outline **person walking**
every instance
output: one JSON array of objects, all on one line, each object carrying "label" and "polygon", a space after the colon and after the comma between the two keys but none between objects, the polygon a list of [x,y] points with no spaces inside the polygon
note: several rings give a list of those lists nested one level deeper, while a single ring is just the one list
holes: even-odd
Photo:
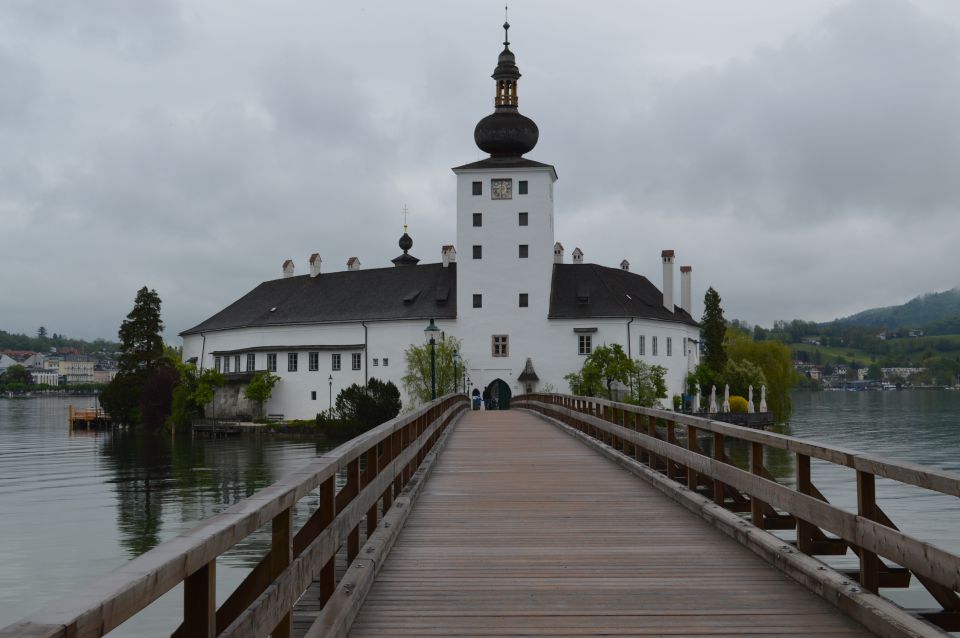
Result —
[{"label": "person walking", "polygon": [[485,388],[483,392],[483,402],[485,411],[490,409],[491,395],[489,388]]}]

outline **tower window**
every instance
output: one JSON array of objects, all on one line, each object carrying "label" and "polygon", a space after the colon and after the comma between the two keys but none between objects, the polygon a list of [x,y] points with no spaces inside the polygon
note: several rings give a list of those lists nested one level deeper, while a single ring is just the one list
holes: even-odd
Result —
[{"label": "tower window", "polygon": [[480,245],[473,245],[472,249],[473,255],[473,259],[481,259],[482,257],[482,246]]},{"label": "tower window", "polygon": [[482,181],[473,181],[472,184],[472,195],[477,196],[482,195]]},{"label": "tower window", "polygon": [[672,338],[667,336],[666,341],[666,356],[672,356]]},{"label": "tower window", "polygon": [[586,334],[587,335],[582,334],[578,336],[578,354],[583,355],[587,355],[591,354],[592,350],[592,335]]},{"label": "tower window", "polygon": [[520,195],[524,195],[528,194],[528,181],[524,180],[520,180],[518,183],[518,192]]},{"label": "tower window", "polygon": [[519,293],[519,307],[524,308],[528,307],[528,293]]},{"label": "tower window", "polygon": [[482,306],[482,294],[473,294],[473,307],[476,308],[481,308]]},{"label": "tower window", "polygon": [[640,334],[639,339],[638,355],[643,356],[645,355],[645,336]]},{"label": "tower window", "polygon": [[519,258],[528,258],[528,245],[519,245]]},{"label": "tower window", "polygon": [[492,335],[492,357],[505,357],[509,356],[508,335]]},{"label": "tower window", "polygon": [[528,226],[528,212],[519,212],[518,217],[518,226]]},{"label": "tower window", "polygon": [[298,365],[298,353],[288,353],[288,371],[293,372],[297,371]]},{"label": "tower window", "polygon": [[482,213],[473,213],[472,217],[473,227],[482,227]]},{"label": "tower window", "polygon": [[314,400],[314,402],[317,398],[317,392],[315,391],[311,391],[311,400]]},{"label": "tower window", "polygon": [[651,346],[652,356],[657,356],[658,354],[658,340],[657,336],[652,336]]},{"label": "tower window", "polygon": [[352,353],[352,370],[361,370],[361,353]]}]

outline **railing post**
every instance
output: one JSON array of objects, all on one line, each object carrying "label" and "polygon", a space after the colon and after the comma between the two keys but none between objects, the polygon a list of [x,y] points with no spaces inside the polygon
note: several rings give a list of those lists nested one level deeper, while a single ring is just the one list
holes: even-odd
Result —
[{"label": "railing post", "polygon": [[[341,511],[351,501],[356,497],[359,492],[359,483],[360,479],[359,464],[359,457],[348,463],[347,470],[347,483],[338,496],[337,511]],[[348,533],[347,540],[347,562],[350,563],[359,554],[359,524]]]},{"label": "railing post", "polygon": [[[288,507],[272,519],[272,540],[270,557],[271,573],[271,580],[275,581],[284,570],[289,566],[292,559],[293,527],[293,514],[292,507]],[[271,638],[290,638],[292,629],[291,620],[291,611],[288,610],[271,634]]]},{"label": "railing post", "polygon": [[[751,473],[758,477],[763,475],[763,447],[761,443],[756,442],[752,442],[750,458]],[[761,529],[765,529],[764,518],[763,514],[765,503],[761,501],[752,494],[750,495],[751,517],[752,523]]]},{"label": "railing post", "polygon": [[[333,522],[335,518],[335,502],[336,496],[335,475],[322,483],[319,490],[320,501],[319,505],[321,530],[328,528]],[[335,590],[335,567],[336,557],[332,556],[321,569],[319,581],[320,596],[319,601],[322,607],[333,594]]]},{"label": "railing post", "polygon": [[[378,445],[374,444],[366,453],[366,467],[361,488],[365,487],[374,480],[379,473]],[[366,518],[367,522],[366,527],[366,535],[368,539],[374,532],[377,526],[378,516],[378,502],[374,502],[367,512]]]},{"label": "railing post", "polygon": [[[796,453],[796,460],[797,475],[796,480],[797,491],[803,494],[812,495],[811,461],[810,456],[804,454]],[[810,554],[813,550],[812,542],[813,538],[813,525],[797,517],[796,520],[796,526],[797,546],[798,550],[806,554]]]},{"label": "railing post", "polygon": [[[857,469],[857,492],[858,512],[859,516],[873,521],[877,520],[876,506],[875,475]],[[879,572],[880,560],[876,554],[860,547],[859,555],[860,559],[860,583],[863,588],[873,593],[877,593],[879,586]]]},{"label": "railing post", "polygon": [[[697,442],[697,429],[691,425],[687,425],[688,449],[692,452],[699,453],[700,451]],[[687,488],[696,492],[698,485],[698,474],[692,467],[688,466],[687,469]]]},{"label": "railing post", "polygon": [[[725,444],[724,435],[718,432],[714,432],[713,437],[713,459],[718,462],[725,463]],[[725,484],[716,478],[713,478],[713,497],[714,503],[724,506],[726,497],[725,492],[726,488]]]},{"label": "railing post", "polygon": [[204,565],[184,580],[183,594],[184,598],[184,621],[183,626],[187,635],[193,637],[215,638],[216,634],[216,559]]},{"label": "railing post", "polygon": [[[656,425],[656,418],[650,415],[647,415],[647,435],[655,440],[657,438]],[[649,467],[658,472],[658,456],[651,451],[648,454],[648,461]]]}]

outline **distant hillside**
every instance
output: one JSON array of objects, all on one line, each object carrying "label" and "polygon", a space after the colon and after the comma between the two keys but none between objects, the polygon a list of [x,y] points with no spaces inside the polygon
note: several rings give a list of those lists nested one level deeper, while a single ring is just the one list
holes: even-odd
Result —
[{"label": "distant hillside", "polygon": [[942,292],[921,295],[901,305],[866,310],[835,321],[842,325],[853,325],[892,330],[901,327],[922,329],[929,334],[953,334],[960,333],[960,287]]},{"label": "distant hillside", "polygon": [[115,342],[99,339],[92,341],[71,338],[55,333],[49,336],[35,337],[22,334],[17,334],[0,330],[0,350],[17,350],[41,352],[48,352],[51,347],[58,348],[74,348],[84,354],[110,353],[115,352],[119,349],[119,344]]}]

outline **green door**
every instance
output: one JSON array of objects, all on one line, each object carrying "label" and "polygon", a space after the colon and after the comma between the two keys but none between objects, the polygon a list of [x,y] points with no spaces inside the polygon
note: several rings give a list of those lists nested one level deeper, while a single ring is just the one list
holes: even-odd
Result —
[{"label": "green door", "polygon": [[508,384],[500,379],[498,379],[491,383],[490,388],[492,397],[496,398],[498,409],[503,410],[509,409],[510,400],[512,395]]}]

